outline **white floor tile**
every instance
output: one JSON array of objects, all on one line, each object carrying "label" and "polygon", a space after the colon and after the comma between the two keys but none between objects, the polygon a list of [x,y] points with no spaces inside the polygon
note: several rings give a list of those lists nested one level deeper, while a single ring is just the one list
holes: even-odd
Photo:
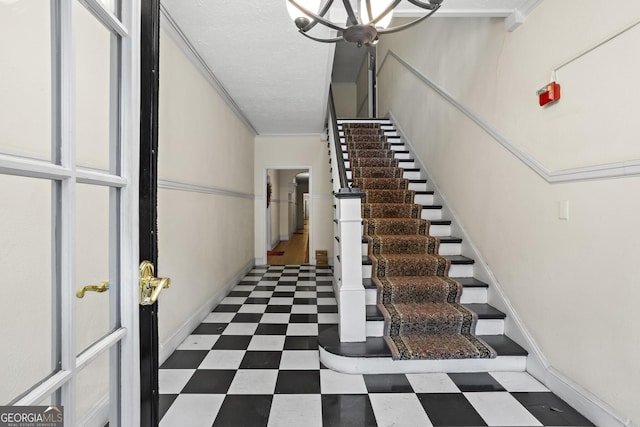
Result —
[{"label": "white floor tile", "polygon": [[317,312],[317,306],[315,305],[293,305],[292,308],[291,313],[294,314],[316,314]]},{"label": "white floor tile", "polygon": [[284,277],[280,277],[279,281],[282,282],[297,282],[298,279],[297,276],[282,276]]},{"label": "white floor tile", "polygon": [[179,394],[192,376],[195,371],[194,369],[159,369],[158,373],[159,375],[159,392],[162,394]]},{"label": "white floor tile", "polygon": [[259,276],[247,276],[243,278],[242,281],[249,281],[249,282],[253,281],[257,282],[261,280],[261,277]]},{"label": "white floor tile", "polygon": [[315,275],[315,273],[309,272],[302,272],[302,271],[297,275],[300,277],[314,277]]},{"label": "white floor tile", "polygon": [[289,285],[278,285],[277,289],[275,289],[279,292],[294,292],[296,288],[295,286]]},{"label": "white floor tile", "polygon": [[201,427],[209,427],[212,425],[225,397],[224,395],[204,394],[183,394],[178,396],[160,422],[160,427],[174,427],[178,426]]},{"label": "white floor tile", "polygon": [[245,354],[245,350],[211,350],[201,363],[198,369],[238,369]]},{"label": "white floor tile", "polygon": [[176,350],[211,350],[213,346],[219,337],[219,335],[200,335],[194,334],[187,337],[180,345]]},{"label": "white floor tile", "polygon": [[297,298],[315,298],[317,297],[317,293],[314,291],[296,291],[294,297]]},{"label": "white floor tile", "polygon": [[322,412],[321,395],[293,395],[279,394],[273,396],[273,399],[268,423],[268,427],[298,427],[302,426],[309,427],[322,427]]},{"label": "white floor tile", "polygon": [[547,392],[550,390],[529,374],[525,372],[491,372],[490,375],[494,377],[508,392]]},{"label": "white floor tile", "polygon": [[293,298],[287,297],[271,297],[269,301],[269,305],[292,305],[293,303]]},{"label": "white floor tile", "polygon": [[283,351],[280,363],[280,369],[285,370],[301,370],[314,369],[316,370],[320,368],[319,355],[318,350],[292,350],[290,351]]},{"label": "white floor tile", "polygon": [[251,340],[247,349],[251,351],[279,351],[283,350],[284,345],[286,336],[282,335],[255,335]]},{"label": "white floor tile", "polygon": [[341,373],[328,369],[321,369],[320,374],[321,394],[367,394],[367,389],[362,375],[356,374],[347,374]]},{"label": "white floor tile", "polygon": [[264,394],[266,395],[274,393],[278,372],[278,370],[269,370],[249,369],[247,370],[238,370],[235,375],[229,389],[228,394]]},{"label": "white floor tile", "polygon": [[301,323],[297,324],[288,324],[286,335],[293,336],[309,336],[318,335],[318,329],[317,324],[312,324]]},{"label": "white floor tile", "polygon": [[258,285],[261,286],[276,286],[278,282],[278,279],[274,278],[268,278],[264,280],[261,280]]},{"label": "white floor tile", "polygon": [[238,313],[264,313],[266,309],[267,305],[263,304],[244,304],[238,311]]},{"label": "white floor tile", "polygon": [[242,304],[246,301],[246,297],[225,297],[221,302],[221,304],[225,304],[236,305]]},{"label": "white floor tile", "polygon": [[288,324],[290,315],[287,313],[265,313],[261,319],[261,323],[270,324]]},{"label": "white floor tile", "polygon": [[314,286],[316,285],[315,281],[308,280],[302,279],[297,282],[296,286]]},{"label": "white floor tile", "polygon": [[530,413],[512,396],[507,392],[472,392],[474,393],[463,393],[467,399],[485,421],[492,426],[541,426],[542,424]]},{"label": "white floor tile", "polygon": [[236,314],[237,313],[235,313],[212,312],[204,319],[203,323],[229,323],[233,319]]},{"label": "white floor tile", "polygon": [[233,288],[233,291],[245,291],[243,292],[249,291],[253,291],[253,290],[255,287],[255,285],[238,285]]},{"label": "white floor tile", "polygon": [[428,373],[424,374],[407,374],[406,376],[413,388],[418,393],[459,393],[460,391],[458,388],[448,375],[443,373]]},{"label": "white floor tile", "polygon": [[373,393],[369,395],[374,414],[379,427],[399,427],[432,426],[431,422],[428,418],[420,402],[415,394],[391,393]]},{"label": "white floor tile", "polygon": [[317,300],[317,304],[320,305],[336,305],[337,303],[336,299],[334,298],[318,298]]},{"label": "white floor tile", "polygon": [[271,291],[252,291],[250,295],[251,298],[269,298],[271,297],[273,292]]},{"label": "white floor tile", "polygon": [[318,276],[317,278],[316,276],[316,281],[319,282],[330,282],[334,279],[333,278],[332,276]]},{"label": "white floor tile", "polygon": [[318,316],[318,323],[321,324],[337,324],[339,321],[338,314],[336,313],[319,313]]},{"label": "white floor tile", "polygon": [[246,323],[238,322],[236,323],[230,323],[225,329],[221,335],[253,335],[257,329],[258,323]]},{"label": "white floor tile", "polygon": [[269,273],[265,273],[263,276],[263,278],[277,277],[276,278],[281,276],[281,274],[280,272],[274,273],[276,272],[271,272]]},{"label": "white floor tile", "polygon": [[317,291],[320,292],[330,292],[334,291],[334,290],[332,286],[317,286]]}]

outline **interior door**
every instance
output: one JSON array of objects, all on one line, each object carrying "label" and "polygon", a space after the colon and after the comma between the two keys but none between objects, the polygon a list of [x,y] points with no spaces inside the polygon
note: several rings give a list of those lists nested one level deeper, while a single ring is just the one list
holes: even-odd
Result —
[{"label": "interior door", "polygon": [[138,313],[138,224],[140,0],[21,0],[0,2],[0,182],[1,205],[0,210],[0,268],[4,278],[0,291],[0,333],[4,345],[0,356],[0,404],[36,405],[63,411],[65,425],[138,425],[140,418],[140,383]]}]

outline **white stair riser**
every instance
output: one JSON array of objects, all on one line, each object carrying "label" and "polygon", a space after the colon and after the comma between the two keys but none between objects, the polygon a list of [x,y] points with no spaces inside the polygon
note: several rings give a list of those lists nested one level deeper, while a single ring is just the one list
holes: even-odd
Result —
[{"label": "white stair riser", "polygon": [[451,265],[449,272],[449,277],[473,277],[474,271],[473,264],[457,264],[455,265]]},{"label": "white stair riser", "polygon": [[399,167],[404,169],[411,168],[415,168],[415,163],[414,161],[406,160],[401,160],[398,165]]},{"label": "white stair riser", "polygon": [[431,224],[429,230],[429,234],[436,237],[447,236],[451,235],[451,226],[449,225],[437,225]]},{"label": "white stair riser", "polygon": [[[407,151],[405,145],[391,145],[391,150],[394,151]],[[387,142],[391,142],[393,141],[389,141]]]},{"label": "white stair riser", "polygon": [[423,219],[434,220],[438,220],[442,219],[442,209],[422,209],[421,218]]},{"label": "white stair riser", "polygon": [[[476,325],[475,335],[502,335],[504,332],[504,319],[479,319]],[[381,320],[377,321],[366,321],[366,329],[367,337],[380,337],[384,335],[384,321]]]},{"label": "white stair riser", "polygon": [[414,203],[422,205],[433,205],[434,203],[434,196],[430,194],[416,194],[414,198]]},{"label": "white stair riser", "polygon": [[420,191],[426,191],[428,190],[427,185],[427,183],[409,183],[409,187],[408,188],[409,190]]},{"label": "white stair riser", "polygon": [[373,288],[369,289],[365,289],[365,299],[366,305],[376,305],[377,303],[377,289]]},{"label": "white stair riser", "polygon": [[412,180],[412,179],[416,180],[418,179],[422,179],[419,171],[404,171],[403,174],[403,178]]},{"label": "white stair riser", "polygon": [[[439,249],[439,255],[461,255],[461,243],[441,243]],[[368,243],[362,243],[362,255],[365,256],[368,254]]]},{"label": "white stair riser", "polygon": [[407,160],[411,158],[409,153],[404,152],[400,153],[401,152],[395,152],[394,154],[394,158],[400,160],[406,159]]}]

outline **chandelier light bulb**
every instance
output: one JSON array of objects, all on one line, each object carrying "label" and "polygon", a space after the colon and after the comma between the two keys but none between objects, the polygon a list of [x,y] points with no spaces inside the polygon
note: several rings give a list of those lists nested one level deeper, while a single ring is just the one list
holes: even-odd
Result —
[{"label": "chandelier light bulb", "polygon": [[[306,14],[291,3],[287,1],[286,4],[288,13],[293,21],[297,23],[300,18],[307,20],[308,23],[312,18],[312,17]],[[306,9],[314,13],[318,12],[321,4],[321,0],[297,0],[296,2],[301,6]]]},{"label": "chandelier light bulb", "polygon": [[[386,0],[370,0],[371,6],[371,15],[369,15],[366,2],[365,0],[361,0],[360,7],[360,15],[362,23],[366,24],[370,23],[373,19],[377,18],[380,13],[382,13],[391,5],[392,1]],[[392,20],[393,14],[393,10],[392,10],[374,24],[373,25],[377,28],[387,28]]]}]

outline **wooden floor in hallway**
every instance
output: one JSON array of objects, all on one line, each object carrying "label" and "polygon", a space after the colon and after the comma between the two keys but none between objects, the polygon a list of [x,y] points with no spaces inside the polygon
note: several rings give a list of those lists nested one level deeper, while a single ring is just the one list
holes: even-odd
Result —
[{"label": "wooden floor in hallway", "polygon": [[[304,228],[298,230],[292,235],[290,240],[286,241],[281,241],[273,250],[268,252],[267,261],[268,265],[300,265],[307,264],[309,260],[308,248],[309,244],[309,227],[308,220],[305,219]],[[283,255],[268,255],[273,252],[283,252]]]}]

